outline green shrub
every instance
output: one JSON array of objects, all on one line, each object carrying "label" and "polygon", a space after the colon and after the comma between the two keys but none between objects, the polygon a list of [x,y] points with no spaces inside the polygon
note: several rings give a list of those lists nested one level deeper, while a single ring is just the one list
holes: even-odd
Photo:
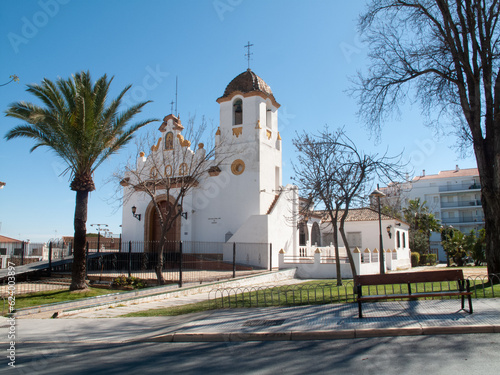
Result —
[{"label": "green shrub", "polygon": [[420,258],[420,254],[417,252],[412,252],[411,255],[411,261],[412,267],[415,267],[419,265]]},{"label": "green shrub", "polygon": [[419,260],[418,264],[421,265],[426,265],[427,263],[427,254],[419,254]]},{"label": "green shrub", "polygon": [[120,275],[119,277],[114,279],[111,285],[113,287],[129,287],[133,289],[137,289],[144,288],[147,286],[145,282],[139,278],[135,277],[127,277],[124,275]]},{"label": "green shrub", "polygon": [[437,261],[437,254],[427,254],[427,263],[430,265],[435,265]]},{"label": "green shrub", "polygon": [[419,265],[434,265],[436,264],[437,256],[436,254],[420,254],[420,258]]}]

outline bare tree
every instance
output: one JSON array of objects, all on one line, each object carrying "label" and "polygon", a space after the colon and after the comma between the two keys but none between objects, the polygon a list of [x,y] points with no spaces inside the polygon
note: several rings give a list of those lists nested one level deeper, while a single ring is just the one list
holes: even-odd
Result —
[{"label": "bare tree", "polygon": [[473,147],[481,181],[482,203],[485,216],[487,265],[489,274],[500,274],[500,162],[500,72],[499,28],[500,0],[372,0],[366,13],[361,17],[360,26],[371,49],[369,55],[371,61],[368,75],[364,76],[360,74],[353,89],[359,100],[360,114],[378,134],[381,124],[387,115],[398,110],[398,105],[410,97],[421,102],[424,113],[437,115],[437,119],[447,118],[451,120],[462,144],[463,149]]},{"label": "bare tree", "polygon": [[[139,142],[137,163],[130,163],[114,176],[124,188],[123,202],[127,201],[138,194],[146,195],[152,203],[159,221],[161,234],[155,250],[159,256],[155,269],[159,285],[164,285],[162,270],[164,265],[164,255],[168,241],[167,235],[183,212],[184,199],[195,189],[203,189],[203,184],[210,175],[221,173],[221,166],[225,163],[232,152],[225,142],[218,136],[215,141],[201,142],[206,132],[207,123],[204,117],[199,125],[195,125],[195,117],[190,117],[186,129],[176,117],[172,116],[172,120],[174,124],[174,132],[170,132],[158,139],[154,136],[147,136]],[[143,150],[150,148],[151,152],[147,157]],[[168,115],[164,120],[161,129],[167,124]],[[196,151],[192,151],[192,145],[196,147]]]},{"label": "bare tree", "polygon": [[292,142],[299,152],[298,163],[293,166],[299,188],[311,198],[309,201],[323,206],[332,226],[337,270],[337,284],[342,285],[342,279],[340,269],[337,228],[341,235],[350,263],[353,277],[356,273],[348,240],[345,231],[345,224],[350,208],[361,203],[368,194],[371,186],[371,179],[376,178],[387,181],[394,181],[403,177],[400,155],[395,157],[388,157],[387,155],[367,154],[357,149],[356,145],[345,133],[343,129],[339,129],[331,133],[327,127],[316,136],[312,136],[305,132],[297,136]]}]

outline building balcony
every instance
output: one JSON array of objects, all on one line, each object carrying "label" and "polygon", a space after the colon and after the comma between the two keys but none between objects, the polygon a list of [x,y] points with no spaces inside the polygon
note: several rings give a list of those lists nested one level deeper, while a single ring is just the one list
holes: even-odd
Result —
[{"label": "building balcony", "polygon": [[468,217],[448,218],[442,218],[441,220],[442,224],[450,225],[451,224],[469,224],[473,225],[478,224],[484,224],[484,216],[466,216]]},{"label": "building balcony", "polygon": [[439,192],[448,192],[467,191],[480,191],[481,188],[479,184],[475,183],[474,184],[468,183],[466,184],[458,184],[442,186],[439,187]]},{"label": "building balcony", "polygon": [[481,200],[469,200],[469,201],[449,202],[441,202],[441,209],[458,208],[465,208],[478,207],[482,207],[482,205]]}]

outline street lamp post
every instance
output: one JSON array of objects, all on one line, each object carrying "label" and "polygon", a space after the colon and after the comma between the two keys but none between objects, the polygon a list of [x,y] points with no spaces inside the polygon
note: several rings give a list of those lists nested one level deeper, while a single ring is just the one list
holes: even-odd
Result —
[{"label": "street lamp post", "polygon": [[380,274],[385,274],[385,264],[383,244],[382,232],[381,213],[380,199],[381,197],[385,197],[386,195],[379,190],[379,186],[377,183],[377,189],[373,191],[370,195],[370,197],[376,197],[377,199],[378,206],[379,226],[379,248],[380,246],[379,252]]},{"label": "street lamp post", "polygon": [[108,225],[106,224],[91,224],[91,226],[97,226],[96,230],[98,231],[97,248],[97,253],[101,252],[100,251],[100,243],[101,231],[106,231],[109,229],[101,228],[102,227],[108,227]]}]

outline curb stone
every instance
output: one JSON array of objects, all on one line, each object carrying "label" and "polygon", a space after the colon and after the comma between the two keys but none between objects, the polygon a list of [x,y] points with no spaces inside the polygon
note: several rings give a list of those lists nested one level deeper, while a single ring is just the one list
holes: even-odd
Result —
[{"label": "curb stone", "polygon": [[173,333],[145,339],[139,341],[152,342],[236,342],[259,341],[294,341],[327,340],[364,338],[431,335],[471,334],[486,333],[500,333],[500,326],[475,325],[477,326],[428,327],[389,328],[377,329],[353,329],[334,331],[307,331],[272,332],[210,333]]}]

